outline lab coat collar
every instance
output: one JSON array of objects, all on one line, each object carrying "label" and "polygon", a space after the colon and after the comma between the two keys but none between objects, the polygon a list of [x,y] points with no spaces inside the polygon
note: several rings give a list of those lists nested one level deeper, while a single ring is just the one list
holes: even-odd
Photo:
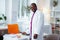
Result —
[{"label": "lab coat collar", "polygon": [[[32,10],[31,13],[34,13]],[[35,13],[38,11],[37,9]]]}]

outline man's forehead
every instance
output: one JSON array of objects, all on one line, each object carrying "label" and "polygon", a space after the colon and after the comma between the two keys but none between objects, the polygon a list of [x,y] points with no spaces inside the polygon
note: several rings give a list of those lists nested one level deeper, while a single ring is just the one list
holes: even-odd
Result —
[{"label": "man's forehead", "polygon": [[31,7],[35,6],[36,5],[32,5],[31,3]]}]

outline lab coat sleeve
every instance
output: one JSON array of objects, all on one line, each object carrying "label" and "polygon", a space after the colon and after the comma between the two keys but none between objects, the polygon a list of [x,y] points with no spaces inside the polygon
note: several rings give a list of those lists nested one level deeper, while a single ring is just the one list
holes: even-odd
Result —
[{"label": "lab coat sleeve", "polygon": [[42,30],[42,28],[44,24],[44,15],[42,13],[37,15],[37,19],[34,21],[36,22],[34,30],[35,32],[33,33],[37,34],[41,34],[40,33]]}]

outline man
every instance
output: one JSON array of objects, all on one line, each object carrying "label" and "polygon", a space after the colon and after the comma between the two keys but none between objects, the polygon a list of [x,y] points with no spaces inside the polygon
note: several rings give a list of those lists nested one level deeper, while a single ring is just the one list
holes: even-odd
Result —
[{"label": "man", "polygon": [[31,40],[42,40],[43,36],[43,30],[42,29],[44,25],[44,16],[42,12],[41,12],[37,9],[37,5],[34,3],[32,3],[31,6],[31,12],[32,10],[31,14],[30,27],[30,36]]}]

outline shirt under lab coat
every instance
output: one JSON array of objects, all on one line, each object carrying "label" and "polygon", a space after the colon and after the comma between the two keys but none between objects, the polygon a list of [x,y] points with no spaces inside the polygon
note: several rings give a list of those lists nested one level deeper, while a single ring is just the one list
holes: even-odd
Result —
[{"label": "shirt under lab coat", "polygon": [[[44,22],[44,17],[43,13],[38,10],[37,10],[34,15],[32,23],[32,40],[42,40],[43,36],[43,32]],[[38,34],[38,38],[36,39],[33,38],[34,34]],[[34,12],[31,12],[31,14],[30,21],[33,13]]]}]

